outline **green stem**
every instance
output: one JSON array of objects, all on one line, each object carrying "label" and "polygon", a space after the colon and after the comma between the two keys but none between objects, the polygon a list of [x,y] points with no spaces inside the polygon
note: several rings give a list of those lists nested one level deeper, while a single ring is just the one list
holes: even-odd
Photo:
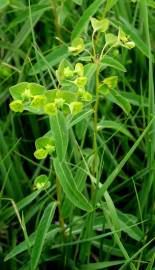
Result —
[{"label": "green stem", "polygon": [[94,158],[94,172],[93,170],[94,176],[96,176],[97,168],[96,169],[97,165],[98,150],[97,141],[97,130],[98,114],[99,98],[98,88],[99,84],[99,64],[97,61],[96,77],[96,99],[94,107],[94,135],[93,142]]},{"label": "green stem", "polygon": [[92,45],[94,60],[96,57],[96,52],[94,39],[95,33],[95,31],[93,31],[92,38]]},{"label": "green stem", "polygon": [[56,1],[51,0],[52,9],[53,11],[54,21],[56,32],[57,35],[59,39],[57,40],[61,40],[61,31],[60,27],[59,18],[57,11]]},{"label": "green stem", "polygon": [[[97,138],[97,129],[98,115],[99,95],[98,89],[99,83],[99,60],[97,57],[94,42],[94,32],[92,36],[93,51],[93,55],[94,63],[98,64],[97,65],[96,74],[96,87],[95,91],[96,95],[96,98],[94,106],[94,117],[93,122],[94,126],[93,143],[94,160],[93,161],[93,172],[92,172],[94,177],[97,178],[98,173],[97,170],[98,151]],[[87,218],[86,220],[87,228],[86,226],[83,236],[84,240],[85,239],[89,238],[92,233],[94,220],[94,212],[90,212],[92,213],[89,213]],[[88,264],[89,263],[90,255],[91,243],[89,242],[82,245],[81,244],[80,255],[80,259],[84,264],[85,260]],[[91,195],[93,204],[95,205],[96,199],[95,185],[94,184],[92,180],[91,182]]]},{"label": "green stem", "polygon": [[64,239],[66,238],[65,229],[65,225],[63,216],[61,210],[61,204],[62,200],[61,193],[61,187],[58,177],[56,177],[56,185],[57,199],[58,203],[59,219],[60,226],[61,228],[63,233]]}]

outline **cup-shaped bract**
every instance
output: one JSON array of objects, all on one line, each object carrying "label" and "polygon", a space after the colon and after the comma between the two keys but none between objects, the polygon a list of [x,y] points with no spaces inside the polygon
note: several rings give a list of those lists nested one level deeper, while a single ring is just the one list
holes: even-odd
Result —
[{"label": "cup-shaped bract", "polygon": [[77,63],[75,66],[75,70],[74,71],[77,75],[81,77],[82,76],[84,75],[84,67],[82,63]]},{"label": "cup-shaped bract", "polygon": [[56,115],[57,111],[57,107],[55,103],[56,102],[50,102],[52,103],[47,103],[44,107],[44,112],[49,115]]},{"label": "cup-shaped bract", "polygon": [[24,106],[22,100],[16,100],[12,101],[9,105],[11,110],[15,112],[23,112],[24,108]]},{"label": "cup-shaped bract", "polygon": [[91,22],[94,32],[98,31],[103,32],[107,31],[108,27],[109,27],[109,23],[110,23],[108,19],[104,18],[104,19],[99,20],[93,17],[91,18]]},{"label": "cup-shaped bract", "polygon": [[46,189],[49,188],[51,183],[50,182],[48,177],[46,176],[48,175],[43,174],[41,175],[40,175],[35,179],[34,184],[34,189],[44,189],[42,188]]},{"label": "cup-shaped bract", "polygon": [[31,105],[33,107],[37,109],[42,108],[43,108],[44,104],[45,106],[46,100],[46,96],[44,95],[35,95],[32,100]]},{"label": "cup-shaped bract", "polygon": [[53,138],[52,139],[51,134],[48,135],[50,136],[45,135],[35,140],[37,141],[35,141],[36,151],[35,150],[34,155],[36,158],[37,159],[43,159],[47,157],[48,155],[52,155],[55,150],[55,144]]},{"label": "cup-shaped bract", "polygon": [[47,157],[48,153],[48,151],[47,150],[43,148],[41,148],[37,149],[34,153],[34,155],[36,159],[43,159]]},{"label": "cup-shaped bract", "polygon": [[45,87],[35,83],[22,82],[10,87],[10,93],[13,99],[16,100],[24,100],[29,98],[33,98],[36,95],[42,95],[46,92],[46,88]]},{"label": "cup-shaped bract", "polygon": [[83,107],[83,103],[78,101],[76,101],[69,104],[70,111],[72,115],[76,115],[78,113],[82,111]]},{"label": "cup-shaped bract", "polygon": [[77,55],[84,51],[85,47],[84,42],[82,38],[78,38],[74,39],[71,43],[71,46],[69,46],[69,52],[75,55]]},{"label": "cup-shaped bract", "polygon": [[74,82],[78,88],[84,88],[86,85],[88,80],[86,76],[81,76],[77,78],[74,80]]}]

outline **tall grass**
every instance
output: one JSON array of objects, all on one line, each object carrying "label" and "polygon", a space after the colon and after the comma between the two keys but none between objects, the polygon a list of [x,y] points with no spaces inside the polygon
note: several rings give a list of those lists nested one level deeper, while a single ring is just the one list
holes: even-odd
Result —
[{"label": "tall grass", "polygon": [[[154,209],[155,196],[154,167],[155,138],[154,133],[154,83],[153,79],[154,63],[154,27],[155,21],[154,17],[155,9],[154,1],[138,0],[140,1],[120,0],[96,0],[92,1],[84,0],[49,0],[9,1],[5,0],[0,3],[0,58],[0,165],[0,269],[20,270],[49,269],[118,269],[155,270],[155,251],[154,242],[155,238],[154,227],[155,218]],[[87,89],[93,96],[92,107],[87,106],[84,111],[72,117],[64,118],[61,113],[55,118],[44,115],[38,115],[25,111],[21,114],[10,111],[9,106],[10,98],[9,87],[21,82],[34,82],[44,86],[47,90],[59,87],[59,83],[56,76],[56,70],[63,59],[69,60],[73,66],[78,62],[82,62],[85,66],[85,74],[88,78]],[[94,40],[95,51],[92,50],[92,27],[90,21],[91,17],[103,19],[105,15],[110,21],[109,32],[116,34],[120,26],[135,44],[135,48],[128,50],[122,47],[111,50],[102,60],[100,70],[96,69],[98,54],[104,43],[104,34],[94,34]],[[33,154],[35,150],[34,141],[52,128],[56,143],[57,159],[48,157],[40,161],[36,160]],[[75,57],[69,54],[68,48],[76,37],[83,37],[86,49],[94,53],[94,62],[88,64],[88,53],[83,52]],[[104,95],[98,92],[99,84],[108,76],[118,76],[118,84],[117,95],[112,88],[111,93]],[[50,183],[50,188],[34,190],[35,179],[42,174],[46,174]]]}]

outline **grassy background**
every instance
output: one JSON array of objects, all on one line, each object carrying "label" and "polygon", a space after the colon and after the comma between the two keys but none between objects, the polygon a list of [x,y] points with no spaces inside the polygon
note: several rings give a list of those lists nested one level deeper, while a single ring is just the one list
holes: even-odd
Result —
[{"label": "grassy background", "polygon": [[[126,0],[111,1],[67,0],[36,0],[26,1],[14,0],[6,1],[2,0],[0,4],[0,99],[0,265],[1,269],[19,270],[34,269],[49,269],[53,267],[60,269],[142,269],[150,270],[155,268],[154,260],[155,256],[155,187],[154,154],[155,150],[154,115],[154,90],[153,77],[155,42],[155,1],[147,0],[132,1]],[[60,210],[65,222],[65,234],[63,231],[58,209],[51,200],[56,200],[56,184],[53,169],[52,160],[48,159],[37,162],[33,155],[35,139],[47,132],[49,127],[49,123],[47,117],[37,116],[26,112],[22,114],[15,114],[9,110],[9,87],[19,82],[26,81],[39,83],[51,89],[58,85],[54,74],[61,60],[68,57],[68,47],[71,39],[81,35],[84,39],[86,46],[90,47],[92,29],[89,20],[90,16],[102,17],[105,12],[107,17],[111,22],[112,32],[120,25],[135,43],[136,47],[130,51],[123,48],[114,51],[109,55],[118,62],[105,63],[99,77],[102,81],[106,76],[115,75],[119,76],[119,90],[125,100],[121,108],[105,98],[100,98],[99,109],[99,121],[102,128],[98,133],[97,140],[99,151],[99,180],[105,192],[100,199],[100,204],[92,215],[72,206],[70,202],[65,198],[62,190],[60,190],[62,203]],[[92,162],[93,125],[91,116],[87,116],[83,121],[77,123],[70,131],[70,146],[68,150],[68,161],[72,174],[85,195],[90,201]],[[48,194],[44,191],[33,191],[33,180],[41,173],[49,174],[51,185]],[[93,92],[95,75],[93,70],[89,69],[89,91]],[[84,62],[85,52],[78,59],[70,58],[73,63],[80,60]],[[128,115],[124,112],[130,103],[132,109]],[[101,36],[95,41],[100,45],[103,40]],[[152,121],[149,131],[145,127]],[[36,235],[42,235],[42,239],[35,239]]]}]

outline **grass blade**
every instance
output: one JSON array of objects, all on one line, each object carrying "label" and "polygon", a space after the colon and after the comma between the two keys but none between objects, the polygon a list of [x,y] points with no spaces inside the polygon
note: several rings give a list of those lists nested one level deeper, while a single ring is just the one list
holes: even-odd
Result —
[{"label": "grass blade", "polygon": [[126,155],[121,161],[111,174],[109,176],[103,185],[99,190],[97,196],[97,200],[99,201],[104,194],[105,192],[113,182],[125,164],[136,149],[140,143],[141,141],[149,130],[154,120],[154,118],[153,118],[145,129],[141,135],[134,144]]},{"label": "grass blade", "polygon": [[109,120],[105,120],[103,119],[99,122],[98,127],[99,131],[101,129],[113,129],[117,131],[117,132],[121,132],[122,133],[131,139],[133,139],[133,137],[131,133],[120,123],[113,121]]},{"label": "grass blade", "polygon": [[[152,64],[151,49],[151,44],[149,26],[148,18],[149,14],[148,13],[147,2],[146,0],[142,0],[140,4],[144,20],[144,29],[146,37],[146,41],[149,52],[148,77],[149,75],[148,88],[148,114],[147,119],[148,123],[152,117],[152,115],[155,115],[155,104],[154,87],[153,68]],[[149,194],[154,181],[155,172],[154,169],[150,170],[149,175],[145,180],[143,186],[141,199],[142,209],[147,208],[148,206],[148,200],[150,196]],[[147,147],[147,152],[148,166],[149,168],[154,168],[154,164],[155,144],[155,138],[154,134],[155,130],[155,120],[154,120],[149,134],[148,135],[147,142],[148,140]],[[154,202],[154,194],[152,197],[152,205]],[[152,195],[155,191],[155,188],[153,191],[152,189]]]},{"label": "grass blade", "polygon": [[86,265],[81,265],[80,270],[91,270],[104,269],[108,267],[110,267],[122,264],[126,261],[123,260],[119,260],[121,261],[107,261],[94,263],[84,264]]},{"label": "grass blade", "polygon": [[[37,61],[38,62],[33,65],[33,68],[30,69],[29,74],[30,75],[38,74],[39,73],[43,71],[48,70],[46,69],[52,67],[56,65],[63,59],[68,55],[68,50],[66,46],[61,46],[52,50],[52,52],[51,52],[45,56],[45,60],[41,59]],[[47,65],[48,62],[48,67]]]},{"label": "grass blade", "polygon": [[93,16],[97,11],[103,2],[105,2],[105,0],[95,0],[84,12],[77,24],[76,24],[71,36],[72,40],[76,38],[80,35],[84,28],[87,23],[89,22],[90,16]]},{"label": "grass blade", "polygon": [[116,4],[118,0],[109,0],[107,1],[106,2],[106,3],[103,14],[104,14],[104,17],[108,11]]},{"label": "grass blade", "polygon": [[[19,212],[21,210],[28,205],[34,200],[35,200],[40,193],[42,191],[38,190],[29,195],[24,198],[16,203],[16,204],[17,207]],[[4,212],[3,210],[3,215],[2,215],[1,219],[5,220],[11,218],[14,214],[14,210],[11,206],[10,208],[7,208]]]},{"label": "grass blade", "polygon": [[126,34],[130,36],[130,38],[134,41],[136,46],[143,54],[149,58],[149,52],[148,47],[140,37],[138,32],[132,25],[127,22],[124,18],[120,17],[121,26],[123,30]]},{"label": "grass blade", "polygon": [[40,257],[44,243],[45,239],[47,233],[53,217],[55,212],[56,207],[56,203],[54,202],[53,202],[47,206],[44,212],[39,224],[36,232],[36,236],[34,244],[32,251],[31,268],[33,270],[35,270],[36,269],[39,262]]}]

